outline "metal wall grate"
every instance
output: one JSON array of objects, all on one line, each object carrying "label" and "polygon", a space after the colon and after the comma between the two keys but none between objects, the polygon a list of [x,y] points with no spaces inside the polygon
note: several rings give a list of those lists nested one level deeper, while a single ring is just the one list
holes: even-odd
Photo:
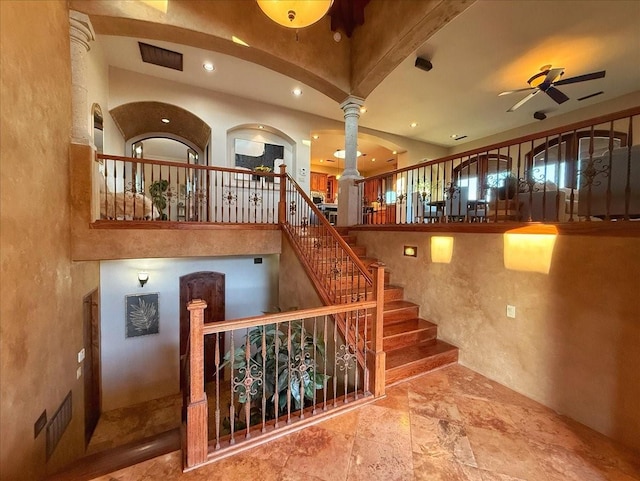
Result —
[{"label": "metal wall grate", "polygon": [[46,459],[49,460],[60,440],[71,420],[72,416],[72,391],[69,392],[62,403],[52,417],[47,427],[46,442]]}]

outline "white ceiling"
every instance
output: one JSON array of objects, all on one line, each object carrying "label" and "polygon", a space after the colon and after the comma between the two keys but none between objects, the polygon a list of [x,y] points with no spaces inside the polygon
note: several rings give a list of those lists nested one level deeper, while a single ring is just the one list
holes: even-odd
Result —
[{"label": "white ceiling", "polygon": [[[535,122],[533,112],[542,110],[550,117],[640,90],[640,0],[562,0],[530,1],[479,0],[444,27],[396,68],[372,93],[366,101],[367,112],[361,116],[360,124],[366,127],[449,147]],[[184,53],[184,73],[141,62],[136,39],[110,36],[98,36],[110,65],[129,70],[298,110],[342,121],[342,112],[336,103],[324,95],[292,79],[263,67],[222,54],[186,46],[157,41],[148,43]],[[606,78],[558,87],[571,98],[560,106],[542,92],[515,112],[506,113],[507,109],[526,96],[527,92],[498,97],[501,91],[527,87],[526,80],[546,64],[565,68],[565,78],[602,70],[607,70]],[[394,157],[388,149],[360,140],[358,148],[368,156],[359,159],[359,169],[364,173],[382,168],[379,162]],[[312,143],[312,165],[329,157],[344,141],[342,136],[323,135]],[[414,67],[415,56],[427,57],[434,65],[428,73]],[[580,102],[576,99],[601,90],[605,94]],[[203,71],[202,64],[209,60],[217,67],[214,72]],[[302,97],[295,97],[290,93],[296,85],[303,89]],[[467,139],[457,142],[451,138],[451,134],[466,135]],[[410,122],[417,122],[417,127],[411,129]]]}]

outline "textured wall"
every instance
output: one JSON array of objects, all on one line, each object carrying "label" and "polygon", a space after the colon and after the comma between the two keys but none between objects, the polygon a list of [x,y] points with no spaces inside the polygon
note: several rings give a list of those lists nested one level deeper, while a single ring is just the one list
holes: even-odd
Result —
[{"label": "textured wall", "polygon": [[[405,287],[406,299],[421,304],[421,316],[438,324],[440,337],[460,347],[460,363],[630,446],[640,449],[640,308],[639,302],[640,238],[559,236],[556,243],[551,270],[548,275],[505,270],[503,263],[503,239],[501,234],[455,234],[453,258],[450,264],[431,264],[429,253],[429,233],[372,232],[358,231],[358,243],[367,246],[367,254],[383,259],[391,273],[391,282]],[[404,244],[419,246],[417,259],[401,256]],[[517,318],[511,319],[506,317],[506,304],[515,305]]]},{"label": "textured wall", "polygon": [[279,273],[279,307],[283,310],[288,310],[294,308],[303,309],[323,306],[323,304],[313,286],[290,243],[283,234],[282,245],[282,251],[280,256]]},{"label": "textured wall", "polygon": [[[0,424],[2,428],[0,478],[13,480],[41,478],[83,451],[82,380],[76,381],[76,352],[82,348],[81,292],[97,281],[97,269],[90,264],[73,266],[70,260],[68,189],[68,169],[71,104],[71,89],[68,9],[65,1],[34,2],[22,1],[2,1],[0,7],[2,56],[1,61],[1,124],[0,251],[2,260],[1,293],[0,380],[1,384]],[[45,408],[50,418],[69,390],[73,390],[74,413],[72,422],[49,463],[45,463],[45,432],[33,440],[33,424]]]}]

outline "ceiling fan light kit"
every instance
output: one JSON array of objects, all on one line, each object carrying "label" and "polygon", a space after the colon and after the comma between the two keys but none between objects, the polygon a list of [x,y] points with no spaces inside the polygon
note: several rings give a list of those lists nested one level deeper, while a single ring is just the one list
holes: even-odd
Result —
[{"label": "ceiling fan light kit", "polygon": [[552,69],[550,65],[545,65],[540,69],[541,71],[528,79],[529,88],[518,89],[509,91],[501,92],[499,96],[520,92],[534,90],[529,95],[511,107],[507,112],[513,112],[536,95],[540,91],[545,93],[559,105],[569,100],[568,96],[556,88],[556,86],[569,84],[598,79],[605,77],[606,71],[600,71],[569,78],[561,79],[564,74],[564,68],[556,68]]}]

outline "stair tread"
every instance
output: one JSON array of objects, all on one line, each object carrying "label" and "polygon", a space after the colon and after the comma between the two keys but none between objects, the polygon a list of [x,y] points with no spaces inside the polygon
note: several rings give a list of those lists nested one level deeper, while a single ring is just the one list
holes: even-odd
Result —
[{"label": "stair tread", "polygon": [[394,300],[392,301],[388,301],[384,303],[383,311],[386,312],[406,308],[417,307],[418,305],[414,303],[408,301],[402,300]]},{"label": "stair tread", "polygon": [[386,338],[399,335],[406,334],[410,332],[421,330],[425,330],[433,328],[437,328],[437,325],[431,322],[421,318],[413,318],[383,327],[383,337]]},{"label": "stair tread", "polygon": [[386,352],[386,369],[387,371],[406,366],[440,354],[452,351],[456,351],[459,348],[437,339],[407,347]]}]

